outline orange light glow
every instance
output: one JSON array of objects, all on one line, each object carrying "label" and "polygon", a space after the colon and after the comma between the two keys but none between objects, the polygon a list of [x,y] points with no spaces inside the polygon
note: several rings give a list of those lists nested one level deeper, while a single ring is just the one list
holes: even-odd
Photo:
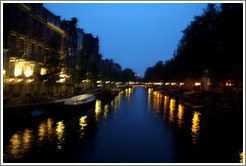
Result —
[{"label": "orange light glow", "polygon": [[202,84],[200,82],[196,82],[195,85],[196,86],[200,86]]},{"label": "orange light glow", "polygon": [[20,62],[16,61],[15,63],[15,67],[14,74],[16,77],[21,75],[22,73],[22,71],[24,63],[22,62]]},{"label": "orange light glow", "polygon": [[29,77],[33,75],[34,65],[35,64],[26,63],[24,69],[25,67],[24,71],[25,70],[24,72],[26,77]]},{"label": "orange light glow", "polygon": [[171,99],[170,101],[169,110],[170,108],[169,113],[169,120],[170,122],[174,122],[174,112],[176,105],[175,107],[176,101],[175,99]]},{"label": "orange light glow", "polygon": [[47,69],[45,68],[41,68],[40,75],[44,75],[47,74]]},{"label": "orange light glow", "polygon": [[200,117],[201,113],[197,111],[195,111],[193,115],[192,123],[192,127],[191,129],[192,133],[193,143],[196,144],[197,142],[199,132],[200,128]]},{"label": "orange light glow", "polygon": [[179,104],[178,109],[178,116],[177,114],[178,119],[178,123],[179,127],[181,127],[183,120],[182,121],[184,112],[183,108],[183,105]]}]

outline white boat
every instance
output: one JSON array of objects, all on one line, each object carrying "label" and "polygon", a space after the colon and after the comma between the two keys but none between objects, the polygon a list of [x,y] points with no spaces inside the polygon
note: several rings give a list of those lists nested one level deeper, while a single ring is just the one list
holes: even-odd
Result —
[{"label": "white boat", "polygon": [[90,94],[82,94],[84,95],[80,95],[69,98],[63,99],[61,99],[53,101],[53,103],[62,103],[66,106],[80,106],[89,104],[95,101],[95,99],[96,99],[94,95]]}]

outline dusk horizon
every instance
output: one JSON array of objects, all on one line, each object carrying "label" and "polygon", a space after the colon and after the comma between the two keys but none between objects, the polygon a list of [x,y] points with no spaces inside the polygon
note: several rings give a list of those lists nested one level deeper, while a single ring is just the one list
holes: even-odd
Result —
[{"label": "dusk horizon", "polygon": [[182,31],[193,21],[194,17],[202,14],[208,3],[141,3],[85,3],[81,3],[44,3],[44,6],[55,14],[61,16],[61,20],[66,19],[70,19],[74,17],[78,18],[78,27],[83,29],[87,33],[91,33],[94,37],[98,37],[100,43],[99,50],[104,59],[112,59],[123,67],[133,69],[134,72],[144,78],[144,73],[147,68],[152,66],[159,61],[165,61],[171,59],[183,35]]}]

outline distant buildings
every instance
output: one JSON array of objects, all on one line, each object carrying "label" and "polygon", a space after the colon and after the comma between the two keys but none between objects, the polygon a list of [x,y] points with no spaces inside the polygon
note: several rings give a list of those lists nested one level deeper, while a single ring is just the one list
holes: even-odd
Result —
[{"label": "distant buildings", "polygon": [[78,36],[77,41],[77,50],[82,50],[83,48],[83,42],[84,34],[85,34],[83,30],[84,29],[76,28],[77,34],[77,38]]},{"label": "distant buildings", "polygon": [[90,56],[90,57],[89,61],[91,61],[97,58],[98,58],[99,46],[99,41],[98,37],[95,38],[91,35],[93,34],[84,34],[83,39],[83,46],[82,46],[85,53],[85,54]]}]

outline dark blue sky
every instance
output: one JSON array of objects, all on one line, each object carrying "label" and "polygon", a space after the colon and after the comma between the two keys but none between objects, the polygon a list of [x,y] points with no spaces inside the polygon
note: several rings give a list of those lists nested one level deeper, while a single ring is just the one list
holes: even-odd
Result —
[{"label": "dark blue sky", "polygon": [[207,3],[47,3],[43,5],[56,15],[60,15],[62,19],[70,19],[75,16],[78,20],[78,27],[82,28],[87,33],[92,33],[95,37],[98,36],[100,41],[100,52],[103,56],[103,59],[109,58],[120,64],[124,70],[124,68],[131,68],[134,72],[143,76],[147,67],[153,66],[156,62],[160,60],[164,62],[172,57],[178,43],[182,36],[182,32],[193,19],[195,15],[201,15],[206,7]]}]

